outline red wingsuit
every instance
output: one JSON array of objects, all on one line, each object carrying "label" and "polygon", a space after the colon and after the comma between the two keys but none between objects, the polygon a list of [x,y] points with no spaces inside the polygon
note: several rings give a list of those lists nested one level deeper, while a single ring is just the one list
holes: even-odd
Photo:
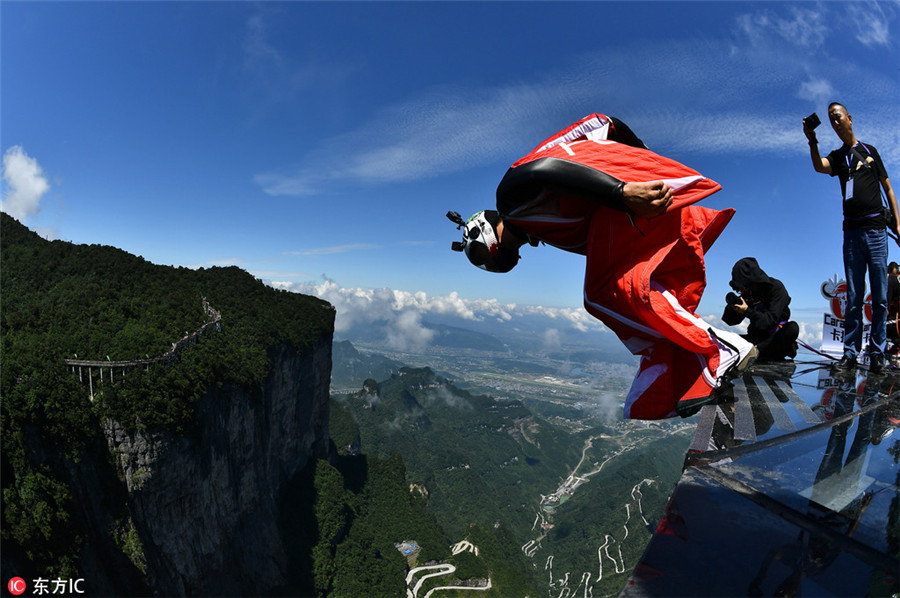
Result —
[{"label": "red wingsuit", "polygon": [[[642,357],[639,369],[625,403],[625,418],[656,419],[674,416],[679,402],[684,405],[709,397],[720,374],[720,344],[709,334],[709,325],[694,314],[705,287],[704,255],[733,216],[733,208],[718,211],[693,204],[721,189],[720,184],[677,162],[649,151],[620,120],[593,113],[554,135],[512,165],[497,190],[497,208],[505,223],[525,234],[534,245],[539,241],[586,257],[584,303],[586,310],[613,330],[631,352]],[[623,183],[664,180],[673,190],[673,202],[664,214],[650,219],[633,218],[621,205]]]}]

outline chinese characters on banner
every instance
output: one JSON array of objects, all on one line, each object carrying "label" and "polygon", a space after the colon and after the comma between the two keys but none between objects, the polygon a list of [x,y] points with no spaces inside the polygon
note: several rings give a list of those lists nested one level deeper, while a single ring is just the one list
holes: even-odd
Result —
[{"label": "chinese characters on banner", "polygon": [[[823,296],[829,300],[830,311],[823,314],[824,319],[821,351],[839,357],[843,354],[843,342],[845,318],[847,303],[847,286],[845,281],[839,280],[835,274],[834,278],[822,284],[821,291]],[[872,314],[871,294],[867,294],[864,305],[864,322],[862,347],[864,353],[870,338]]]}]

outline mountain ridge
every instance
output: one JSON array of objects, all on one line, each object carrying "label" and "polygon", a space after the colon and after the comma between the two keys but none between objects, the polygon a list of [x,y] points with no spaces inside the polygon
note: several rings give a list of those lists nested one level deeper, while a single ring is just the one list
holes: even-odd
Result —
[{"label": "mountain ridge", "polygon": [[[289,482],[328,453],[328,400],[334,309],[319,299],[278,291],[236,268],[197,270],[157,266],[115,248],[46,241],[4,213],[0,217],[0,282],[3,288],[0,422],[2,426],[3,576],[84,578],[90,595],[220,595],[249,592],[281,585],[309,586],[290,566],[290,548],[278,527]],[[162,354],[186,332],[206,325],[202,296],[222,312],[222,332],[203,336],[167,360],[122,372],[107,369],[105,378],[71,371],[63,362],[71,357],[109,363]]]}]

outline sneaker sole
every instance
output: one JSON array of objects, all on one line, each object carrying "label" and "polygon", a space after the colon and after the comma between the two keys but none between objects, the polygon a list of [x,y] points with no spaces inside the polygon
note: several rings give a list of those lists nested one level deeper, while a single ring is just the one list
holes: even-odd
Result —
[{"label": "sneaker sole", "polygon": [[718,380],[718,386],[712,389],[708,396],[689,399],[683,399],[679,401],[676,406],[676,414],[685,419],[699,412],[705,405],[718,403],[723,398],[725,389],[730,387],[730,382],[741,375],[755,362],[758,356],[758,351],[755,344],[742,361],[728,369]]}]

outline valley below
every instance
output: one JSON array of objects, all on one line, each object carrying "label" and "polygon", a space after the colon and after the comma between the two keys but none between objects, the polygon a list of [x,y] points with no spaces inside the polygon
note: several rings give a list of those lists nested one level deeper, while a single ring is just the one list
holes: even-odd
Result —
[{"label": "valley below", "polygon": [[[508,526],[532,582],[547,596],[618,596],[656,527],[678,476],[697,421],[692,418],[647,422],[622,419],[622,404],[635,372],[627,354],[620,363],[578,359],[586,353],[577,349],[556,352],[492,351],[440,347],[418,352],[387,351],[372,344],[354,344],[357,360],[381,372],[395,371],[362,401],[361,380],[332,379],[332,395],[340,406],[351,411],[360,427],[360,451],[381,454],[398,451],[406,463],[409,482],[428,495],[428,508],[450,537],[464,542],[468,525]],[[417,401],[400,408],[391,396],[412,395]],[[335,346],[336,367],[345,354]],[[402,392],[394,386],[405,380]],[[355,386],[355,395],[344,393]]]}]

